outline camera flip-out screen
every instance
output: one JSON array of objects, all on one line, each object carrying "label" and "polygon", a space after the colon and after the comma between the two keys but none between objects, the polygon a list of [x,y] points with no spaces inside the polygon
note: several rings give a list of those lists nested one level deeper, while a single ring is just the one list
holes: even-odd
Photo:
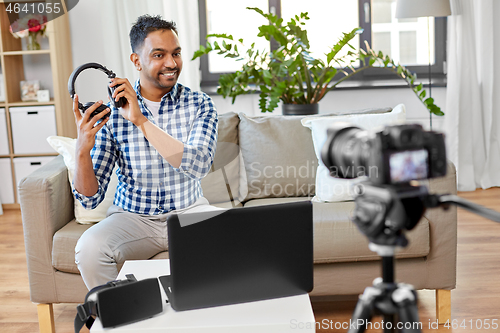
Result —
[{"label": "camera flip-out screen", "polygon": [[390,173],[391,183],[399,183],[428,178],[428,152],[424,148],[419,150],[410,150],[397,152],[390,154],[389,159]]}]

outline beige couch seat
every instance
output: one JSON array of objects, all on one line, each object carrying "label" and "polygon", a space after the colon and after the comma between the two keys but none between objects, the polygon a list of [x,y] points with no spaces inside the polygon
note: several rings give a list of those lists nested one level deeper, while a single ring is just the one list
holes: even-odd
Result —
[{"label": "beige couch seat", "polygon": [[[380,259],[377,254],[369,250],[367,238],[361,234],[355,225],[349,220],[354,208],[354,202],[339,202],[337,203],[313,203],[314,257],[314,264],[325,263],[367,261]],[[64,272],[79,274],[74,258],[74,249],[81,234],[92,225],[80,225],[74,220],[56,232],[53,239],[52,256],[52,264],[55,269]],[[429,221],[424,217],[408,236],[410,242],[409,246],[399,249],[395,258],[407,258],[424,257],[430,253]],[[296,197],[290,198],[255,199],[248,202],[245,207],[268,205],[300,201],[309,201],[310,197]],[[161,258],[168,258],[167,252]],[[228,206],[215,204],[219,206]]]},{"label": "beige couch seat", "polygon": [[[313,201],[314,264],[342,262],[350,262],[380,260],[379,256],[368,248],[368,240],[357,228],[351,221],[350,218],[355,207],[355,202],[318,203]],[[429,223],[427,219],[423,218],[412,232],[408,233],[408,238],[410,243],[407,247],[398,249],[396,258],[407,258],[424,257],[429,254],[430,248]],[[310,200],[310,198],[304,197],[286,198],[254,199],[245,204],[245,207],[267,205],[299,201]]]}]

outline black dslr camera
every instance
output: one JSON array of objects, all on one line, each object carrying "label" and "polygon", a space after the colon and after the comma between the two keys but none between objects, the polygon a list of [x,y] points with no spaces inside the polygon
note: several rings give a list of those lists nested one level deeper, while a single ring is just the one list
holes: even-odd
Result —
[{"label": "black dslr camera", "polygon": [[420,125],[401,125],[389,126],[375,134],[371,134],[347,123],[337,123],[327,130],[328,137],[326,143],[322,148],[321,157],[333,177],[342,178],[354,178],[362,176],[367,176],[372,184],[383,185],[394,185],[408,183],[412,180],[418,180],[446,176],[447,165],[444,136],[440,133],[424,131]]}]

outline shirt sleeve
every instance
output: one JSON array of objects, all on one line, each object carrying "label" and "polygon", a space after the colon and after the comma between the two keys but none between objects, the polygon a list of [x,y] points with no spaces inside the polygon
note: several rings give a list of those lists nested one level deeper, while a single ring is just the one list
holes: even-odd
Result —
[{"label": "shirt sleeve", "polygon": [[200,104],[198,111],[187,140],[184,144],[183,156],[180,166],[174,170],[184,174],[193,179],[200,179],[206,176],[209,172],[212,165],[216,149],[217,139],[218,117],[217,112],[211,98],[207,95],[203,95],[203,99]]},{"label": "shirt sleeve", "polygon": [[96,135],[95,144],[91,152],[92,161],[93,161],[94,172],[98,181],[98,192],[92,196],[86,196],[80,193],[73,187],[73,193],[75,197],[85,209],[95,209],[104,199],[107,189],[114,167],[116,159],[114,140],[106,124]]}]

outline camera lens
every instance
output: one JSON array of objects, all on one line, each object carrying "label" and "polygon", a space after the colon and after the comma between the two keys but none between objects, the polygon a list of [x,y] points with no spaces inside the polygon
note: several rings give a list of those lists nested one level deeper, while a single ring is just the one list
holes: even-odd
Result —
[{"label": "camera lens", "polygon": [[328,129],[328,137],[321,153],[322,159],[325,165],[329,170],[331,176],[339,178],[354,178],[366,175],[366,167],[367,153],[369,153],[369,149],[367,149],[368,141],[368,133],[358,128],[346,123],[337,123]]}]

